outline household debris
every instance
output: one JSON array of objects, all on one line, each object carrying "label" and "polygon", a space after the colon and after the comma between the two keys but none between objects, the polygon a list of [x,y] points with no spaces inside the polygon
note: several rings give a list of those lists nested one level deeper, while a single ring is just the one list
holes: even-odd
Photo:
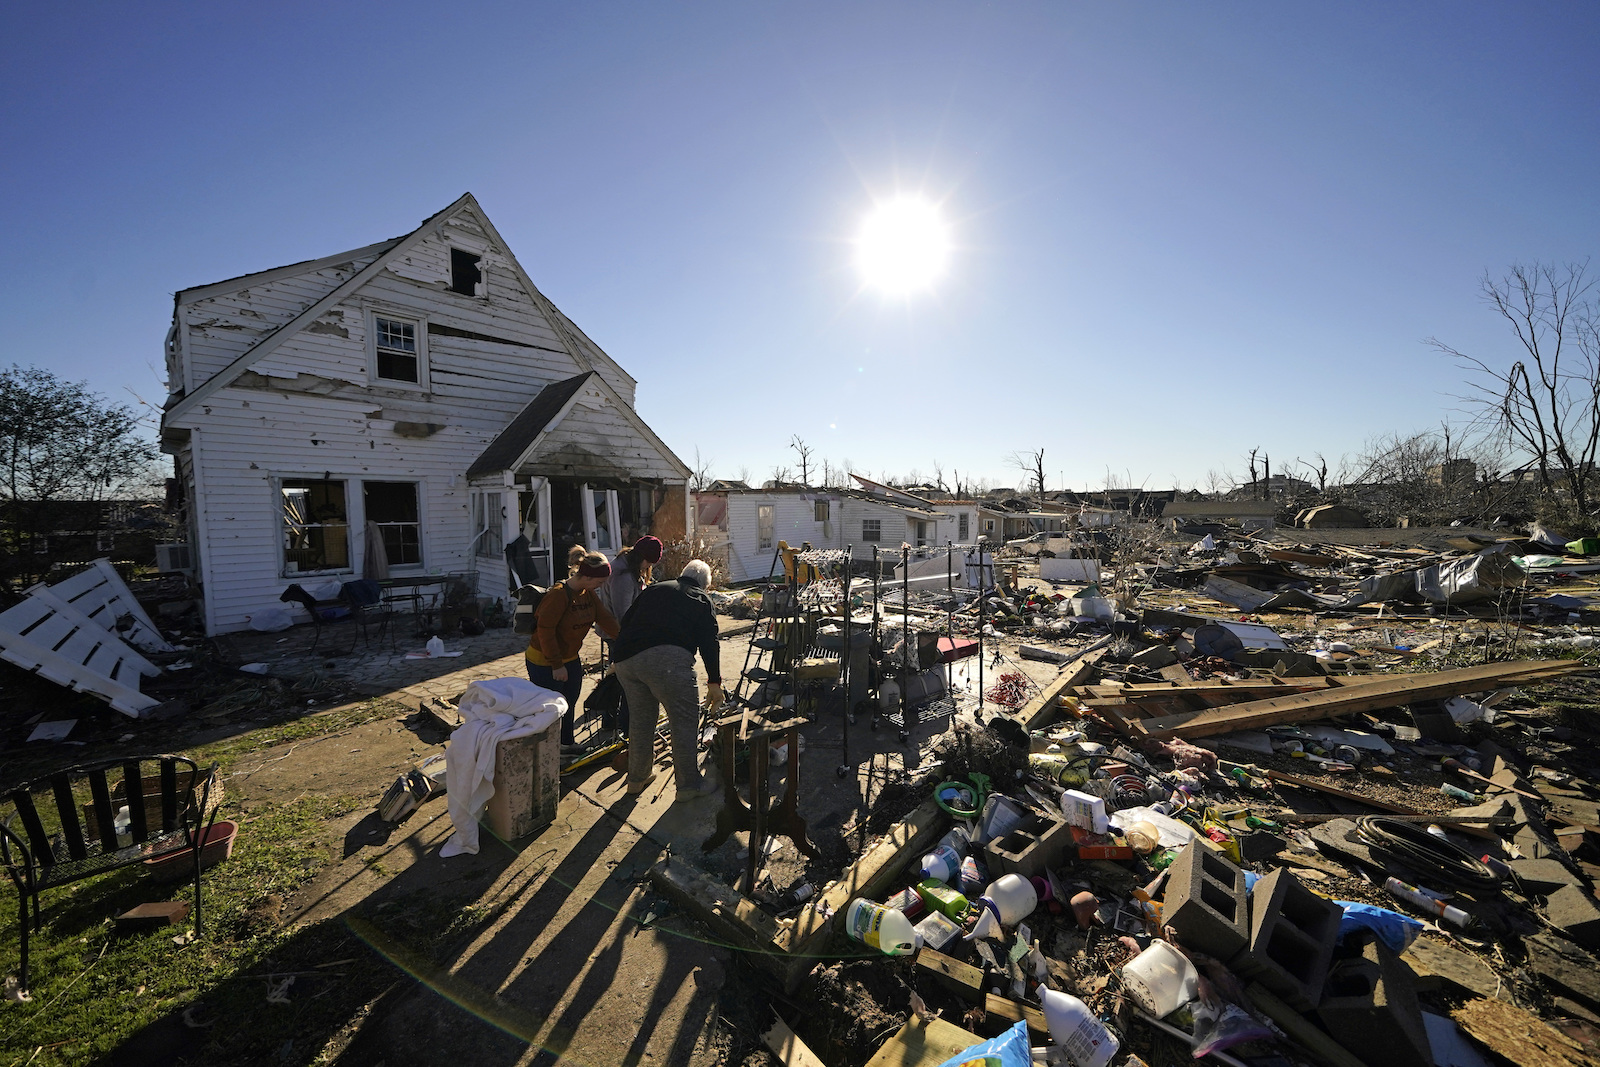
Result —
[{"label": "household debris", "polygon": [[[795,910],[759,891],[740,894],[669,856],[652,875],[796,988],[823,998],[876,967],[904,992],[880,991],[880,1011],[911,1010],[914,1018],[878,1051],[898,1064],[957,1062],[1021,1024],[1036,1052],[1071,1065],[1180,1062],[1206,1056],[1228,1063],[1427,1064],[1520,1059],[1508,1036],[1521,1024],[1541,1062],[1600,1062],[1600,916],[1591,881],[1600,871],[1600,726],[1578,711],[1555,726],[1534,704],[1541,685],[1594,704],[1589,662],[1544,651],[1593,648],[1591,594],[1543,593],[1559,579],[1520,567],[1510,547],[1477,545],[1452,551],[1283,543],[1284,530],[1243,542],[1212,533],[1197,556],[1107,553],[1095,584],[1065,589],[997,565],[994,589],[890,596],[874,581],[840,583],[815,614],[842,619],[847,601],[869,633],[866,701],[900,710],[903,666],[944,671],[943,693],[963,692],[950,664],[904,652],[969,635],[1006,654],[1060,666],[1055,682],[997,702],[998,674],[951,717],[948,736],[898,782],[899,793],[925,802]],[[757,680],[778,724],[805,692],[775,669]],[[959,1023],[960,1048],[926,1042],[928,1013]],[[792,610],[786,602],[751,600],[760,641],[762,616]],[[832,1063],[826,1041],[790,1021]],[[903,623],[914,635],[886,645]]]}]

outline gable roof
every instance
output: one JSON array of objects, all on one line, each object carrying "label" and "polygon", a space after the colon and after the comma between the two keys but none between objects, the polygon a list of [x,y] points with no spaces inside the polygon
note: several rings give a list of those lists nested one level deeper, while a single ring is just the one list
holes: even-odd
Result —
[{"label": "gable roof", "polygon": [[[357,251],[366,252],[382,248],[376,259],[288,321],[266,334],[226,367],[168,406],[162,420],[167,423],[179,419],[229,384],[253,364],[271,353],[332,307],[354,293],[451,216],[464,210],[473,209],[486,231],[511,264],[518,279],[566,351],[583,372],[595,370],[591,353],[598,355],[605,365],[630,382],[636,381],[592,342],[582,346],[574,335],[575,328],[532,283],[510,249],[469,191],[405,236]],[[237,288],[240,279],[255,279],[290,268],[278,268],[216,284]],[[215,286],[210,285],[182,291],[191,301]],[[323,259],[294,266],[300,270],[311,270]],[[351,254],[344,255],[330,258],[343,263]]]},{"label": "gable roof", "polygon": [[546,385],[495,438],[469,468],[466,474],[469,480],[489,473],[512,469],[528,449],[546,429],[562,415],[594,372],[587,372],[573,377]]},{"label": "gable roof", "polygon": [[547,385],[496,437],[467,471],[468,481],[499,471],[516,470],[536,454],[547,435],[559,427],[577,403],[585,387],[591,387],[600,391],[639,434],[686,479],[692,472],[618,394],[602,375],[591,371]]}]

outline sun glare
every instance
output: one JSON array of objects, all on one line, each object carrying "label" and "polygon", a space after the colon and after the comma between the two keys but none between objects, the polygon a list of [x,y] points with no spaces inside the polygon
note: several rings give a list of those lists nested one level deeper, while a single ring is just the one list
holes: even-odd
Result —
[{"label": "sun glare", "polygon": [[919,197],[901,197],[878,204],[864,220],[857,241],[857,262],[866,283],[888,295],[905,295],[928,287],[944,273],[949,258],[950,244],[948,230],[935,205]]}]

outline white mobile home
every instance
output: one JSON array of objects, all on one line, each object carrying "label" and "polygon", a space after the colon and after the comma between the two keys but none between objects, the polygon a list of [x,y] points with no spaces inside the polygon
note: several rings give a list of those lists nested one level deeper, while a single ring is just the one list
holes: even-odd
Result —
[{"label": "white mobile home", "polygon": [[169,394],[162,421],[162,448],[175,458],[209,633],[238,630],[293,583],[373,577],[471,576],[480,594],[501,598],[519,580],[548,579],[575,542],[610,553],[647,531],[669,540],[684,537],[688,524],[687,469],[634,411],[635,381],[535,288],[475,200],[469,193],[402,238],[178,292],[166,347]]}]

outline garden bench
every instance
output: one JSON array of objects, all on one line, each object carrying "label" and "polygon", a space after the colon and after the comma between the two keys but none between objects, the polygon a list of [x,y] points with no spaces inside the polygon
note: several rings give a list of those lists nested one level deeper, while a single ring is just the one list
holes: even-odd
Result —
[{"label": "garden bench", "polygon": [[[212,796],[213,764],[206,776],[198,801],[196,793],[202,782],[198,764],[184,756],[167,754],[111,759],[69,767],[11,789],[5,796],[16,808],[0,825],[0,857],[18,890],[21,955],[20,978],[22,990],[28,987],[29,937],[29,902],[31,898],[34,932],[40,928],[39,893],[132,864],[190,852],[194,863],[196,933],[201,930],[201,848],[218,806]],[[107,776],[120,769],[122,781],[114,786]],[[119,825],[121,807],[126,807],[126,825]]]}]

